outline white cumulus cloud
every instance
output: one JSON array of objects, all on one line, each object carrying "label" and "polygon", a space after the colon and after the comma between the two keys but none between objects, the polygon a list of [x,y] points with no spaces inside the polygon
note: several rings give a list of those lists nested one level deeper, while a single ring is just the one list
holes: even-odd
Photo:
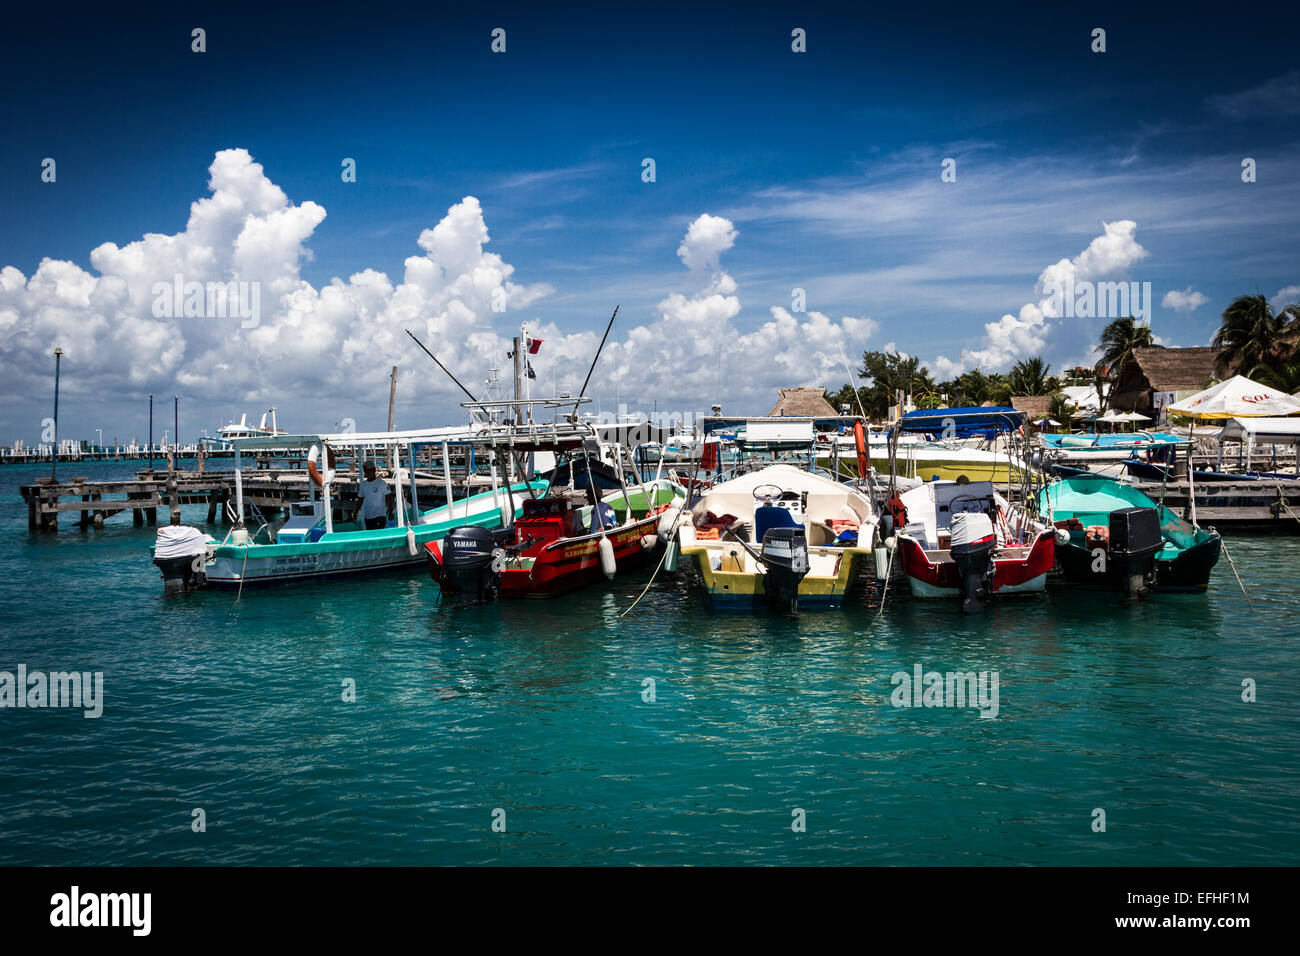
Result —
[{"label": "white cumulus cloud", "polygon": [[1130,219],[1103,223],[1103,232],[1092,240],[1084,250],[1072,259],[1063,258],[1042,270],[1034,290],[1040,297],[1037,301],[1024,304],[1016,314],[1006,313],[998,320],[984,325],[985,337],[981,347],[963,350],[958,361],[941,355],[926,364],[941,381],[977,367],[987,372],[1003,371],[1019,359],[1042,353],[1054,326],[1052,320],[1060,318],[1061,304],[1051,290],[1113,277],[1149,254],[1136,240],[1136,223]]},{"label": "white cumulus cloud", "polygon": [[[134,408],[145,393],[181,392],[209,425],[216,420],[215,408],[280,406],[282,426],[325,429],[342,416],[383,408],[390,365],[402,364],[401,393],[420,397],[420,421],[407,414],[402,427],[462,420],[459,391],[432,364],[415,357],[404,328],[414,331],[463,382],[481,382],[491,364],[502,365],[524,310],[554,290],[547,282],[521,283],[504,257],[487,249],[490,239],[483,208],[473,195],[454,203],[437,223],[421,232],[399,280],[369,267],[317,287],[300,276],[313,235],[327,211],[312,201],[293,203],[244,148],[218,151],[209,169],[209,195],[193,202],[185,228],[174,234],[149,233],[123,246],[106,242],[90,251],[90,270],[70,261],[43,259],[30,277],[11,265],[0,269],[0,361],[9,371],[6,394],[45,391],[48,355],[56,343],[65,351],[65,395],[70,400],[120,401]],[[738,234],[731,220],[705,213],[690,222],[677,252],[687,270],[684,290],[667,293],[642,323],[612,335],[592,380],[590,392],[694,412],[721,395],[734,410],[766,410],[779,386],[838,385],[843,378],[840,348],[854,360],[877,329],[872,319],[773,308],[758,325],[742,321],[738,284],[721,266],[721,255],[734,247]],[[189,317],[158,310],[155,286],[171,286],[178,274],[184,283],[256,283],[260,291],[260,322],[243,328],[240,317]],[[547,385],[579,384],[599,341],[598,333],[531,321],[528,330],[546,345],[532,363]]]},{"label": "white cumulus cloud", "polygon": [[1185,290],[1172,290],[1166,293],[1161,301],[1161,307],[1168,308],[1180,313],[1188,313],[1195,310],[1208,301],[1206,296],[1188,286]]}]

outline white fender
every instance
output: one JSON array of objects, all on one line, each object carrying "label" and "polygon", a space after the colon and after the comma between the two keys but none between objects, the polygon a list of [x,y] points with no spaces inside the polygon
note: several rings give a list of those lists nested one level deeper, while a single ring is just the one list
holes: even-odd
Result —
[{"label": "white fender", "polygon": [[612,543],[606,536],[602,536],[598,546],[599,557],[602,570],[607,578],[613,580],[616,570],[616,564],[614,550]]},{"label": "white fender", "polygon": [[406,541],[409,554],[413,557],[418,556],[418,551],[415,534],[412,528],[408,525],[406,532]]},{"label": "white fender", "polygon": [[643,535],[640,542],[643,550],[649,550],[655,547],[659,540],[656,535],[646,534],[648,535]]},{"label": "white fender", "polygon": [[676,506],[668,509],[661,514],[656,527],[656,533],[659,540],[666,541],[671,537],[682,514],[682,506]]},{"label": "white fender", "polygon": [[1068,545],[1070,541],[1069,531],[1063,528],[1055,529],[1055,538],[1057,543],[1061,545]]},{"label": "white fender", "polygon": [[674,572],[677,570],[680,551],[677,541],[674,539],[669,541],[666,546],[667,550],[664,561],[665,570],[669,572]]}]

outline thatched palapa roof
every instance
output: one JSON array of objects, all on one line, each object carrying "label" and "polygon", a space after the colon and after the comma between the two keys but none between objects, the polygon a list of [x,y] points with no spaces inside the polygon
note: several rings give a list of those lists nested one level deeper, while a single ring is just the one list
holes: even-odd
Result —
[{"label": "thatched palapa roof", "polygon": [[1039,396],[1011,396],[1011,406],[1017,410],[1026,413],[1028,421],[1033,422],[1041,420],[1050,416],[1049,411],[1052,399],[1052,395],[1043,395]]},{"label": "thatched palapa roof", "polygon": [[779,400],[768,414],[769,417],[784,416],[809,417],[824,417],[835,416],[837,412],[826,399],[825,389],[821,387],[799,387],[779,389]]},{"label": "thatched palapa roof", "polygon": [[1133,349],[1133,360],[1154,391],[1181,391],[1202,389],[1222,372],[1218,357],[1220,349],[1213,347],[1169,348],[1154,347]]}]

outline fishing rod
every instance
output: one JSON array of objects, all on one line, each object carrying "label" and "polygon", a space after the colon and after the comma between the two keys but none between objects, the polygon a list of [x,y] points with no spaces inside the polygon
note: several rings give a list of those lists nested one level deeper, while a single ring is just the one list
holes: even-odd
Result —
[{"label": "fishing rod", "polygon": [[416,343],[452,380],[469,397],[471,401],[477,403],[478,399],[471,393],[465,387],[423,344],[421,341],[412,334],[408,328],[406,332]]},{"label": "fishing rod", "polygon": [[[585,396],[586,389],[603,348],[620,306],[617,305],[610,319],[595,356],[579,394],[580,399]],[[575,403],[572,414],[576,416],[579,404]]]}]

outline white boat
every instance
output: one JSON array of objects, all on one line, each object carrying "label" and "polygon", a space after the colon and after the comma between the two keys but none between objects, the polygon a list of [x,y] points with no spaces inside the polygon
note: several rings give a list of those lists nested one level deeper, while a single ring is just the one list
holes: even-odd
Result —
[{"label": "white boat", "polygon": [[[241,439],[281,435],[285,434],[283,430],[278,429],[275,418],[276,408],[272,407],[263,413],[259,426],[250,426],[247,421],[247,414],[241,414],[241,420],[237,425],[232,421],[218,429],[216,439],[226,443]],[[268,415],[272,421],[268,427],[267,421]]]}]

